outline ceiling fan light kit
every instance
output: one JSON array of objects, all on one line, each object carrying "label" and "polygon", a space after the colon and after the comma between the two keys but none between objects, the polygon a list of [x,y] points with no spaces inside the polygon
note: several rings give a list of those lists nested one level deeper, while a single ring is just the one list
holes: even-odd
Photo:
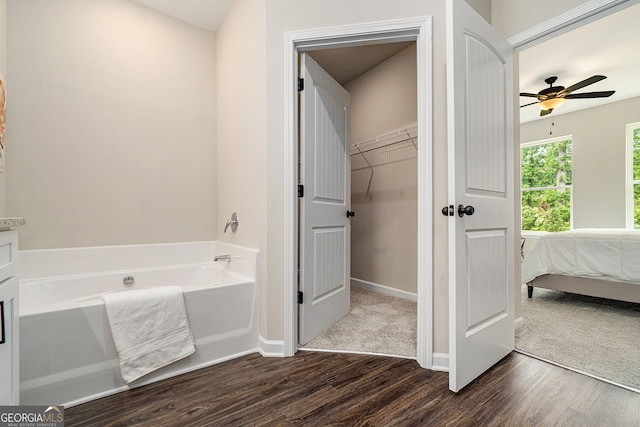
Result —
[{"label": "ceiling fan light kit", "polygon": [[542,110],[551,110],[556,108],[563,104],[565,100],[564,98],[552,98],[539,102],[538,105]]},{"label": "ceiling fan light kit", "polygon": [[558,77],[554,76],[545,79],[545,83],[549,84],[549,87],[542,90],[536,94],[530,93],[520,93],[520,96],[531,97],[537,98],[538,101],[519,106],[522,108],[531,105],[537,104],[542,110],[539,116],[544,116],[549,114],[564,103],[566,99],[576,99],[599,98],[609,97],[615,93],[615,91],[588,92],[575,94],[572,92],[607,78],[605,76],[599,75],[595,75],[591,77],[566,88],[563,86],[553,86]]}]

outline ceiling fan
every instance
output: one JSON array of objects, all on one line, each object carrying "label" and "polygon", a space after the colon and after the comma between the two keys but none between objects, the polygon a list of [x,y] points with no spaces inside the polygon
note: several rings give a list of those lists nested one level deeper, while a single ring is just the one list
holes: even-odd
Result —
[{"label": "ceiling fan", "polygon": [[544,116],[549,114],[556,108],[563,104],[565,99],[594,98],[602,98],[611,96],[616,91],[605,91],[580,93],[574,94],[573,91],[577,90],[589,85],[593,84],[606,78],[606,76],[599,75],[595,75],[566,88],[562,86],[553,86],[557,79],[555,75],[544,80],[549,86],[536,94],[528,93],[520,93],[521,96],[538,98],[538,101],[520,106],[521,108],[531,105],[538,104],[542,110],[539,116]]}]

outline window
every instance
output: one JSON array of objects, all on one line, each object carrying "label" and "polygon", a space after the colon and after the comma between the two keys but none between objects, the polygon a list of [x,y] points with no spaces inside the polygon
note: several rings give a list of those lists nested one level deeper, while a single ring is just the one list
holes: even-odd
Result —
[{"label": "window", "polygon": [[551,232],[567,230],[571,228],[572,148],[572,144],[570,135],[565,137],[527,143],[521,145],[521,154],[522,230],[533,231],[547,231]]},{"label": "window", "polygon": [[627,228],[631,228],[640,229],[640,122],[627,125],[627,175],[628,179],[627,184]]}]

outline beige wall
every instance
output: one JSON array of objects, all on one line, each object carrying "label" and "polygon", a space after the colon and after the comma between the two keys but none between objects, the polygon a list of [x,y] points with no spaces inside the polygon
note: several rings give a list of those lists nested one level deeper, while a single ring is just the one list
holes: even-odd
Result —
[{"label": "beige wall", "polygon": [[[391,149],[385,148],[366,153],[367,159],[374,167],[374,176],[367,194],[370,172],[361,156],[352,156],[352,208],[357,214],[351,221],[352,228],[351,249],[351,277],[415,293],[417,289],[417,163],[416,151],[410,143],[402,143]],[[344,86],[351,94],[351,143],[357,143],[415,124],[417,120],[417,101],[416,48],[415,43]]]},{"label": "beige wall", "polygon": [[512,37],[570,10],[589,2],[591,0],[540,0],[536,1],[522,0],[491,0],[491,23],[497,31],[507,38]]},{"label": "beige wall", "polygon": [[28,225],[20,229],[20,248],[27,249],[119,244],[215,240],[217,220],[216,193],[215,35],[126,0],[93,1],[77,0],[32,0],[8,2],[8,77],[9,85],[7,215],[26,217]]},{"label": "beige wall", "polygon": [[[266,95],[265,4],[264,0],[235,0],[228,10],[224,21],[216,35],[217,83],[218,160],[217,175],[218,184],[217,231],[218,240],[242,245],[262,250],[260,264],[262,318],[261,323],[262,333],[265,337],[273,316],[268,316],[272,311],[269,299],[282,294],[281,287],[267,279],[267,236],[270,228],[267,222],[267,171],[266,152],[268,147],[265,143],[267,110]],[[238,233],[223,233],[224,225],[233,212],[237,212],[239,221]]]},{"label": "beige wall", "polygon": [[417,118],[417,104],[416,45],[413,44],[357,78],[345,84],[345,89],[351,93],[351,143],[367,140],[398,129],[403,127],[415,125]]},{"label": "beige wall", "polygon": [[[573,228],[625,228],[625,133],[627,124],[640,121],[640,97],[637,97],[588,109],[522,124],[520,142],[528,142],[558,136],[573,135]],[[553,122],[553,136],[548,135]]]}]

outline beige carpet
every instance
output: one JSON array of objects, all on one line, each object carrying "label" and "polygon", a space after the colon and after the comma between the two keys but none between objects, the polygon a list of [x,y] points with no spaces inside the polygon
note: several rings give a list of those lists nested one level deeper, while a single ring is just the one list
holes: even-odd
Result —
[{"label": "beige carpet", "polygon": [[323,333],[301,348],[314,349],[366,352],[409,357],[416,357],[416,350],[417,304],[414,302],[370,291],[357,286],[351,286],[351,312],[346,316]]},{"label": "beige carpet", "polygon": [[522,286],[522,313],[525,320],[524,326],[516,331],[516,348],[541,358],[628,386],[640,390],[640,304],[628,303],[536,288],[532,299],[526,297],[526,286]]}]

